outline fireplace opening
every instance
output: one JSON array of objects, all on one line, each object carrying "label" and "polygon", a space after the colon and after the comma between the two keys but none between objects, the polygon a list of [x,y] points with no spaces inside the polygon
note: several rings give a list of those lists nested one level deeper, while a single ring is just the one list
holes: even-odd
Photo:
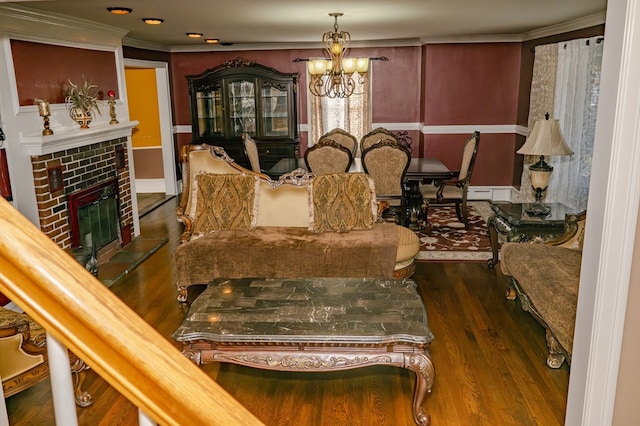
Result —
[{"label": "fireplace opening", "polygon": [[102,182],[88,188],[73,193],[68,196],[72,244],[74,248],[80,247],[91,248],[94,254],[120,237],[120,215],[117,178],[113,178]]}]

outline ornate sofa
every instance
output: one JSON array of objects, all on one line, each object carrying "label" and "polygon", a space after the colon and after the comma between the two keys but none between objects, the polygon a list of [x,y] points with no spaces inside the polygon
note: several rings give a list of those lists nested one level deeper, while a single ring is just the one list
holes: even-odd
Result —
[{"label": "ornate sofa", "polygon": [[238,166],[221,148],[202,144],[186,146],[182,153],[183,189],[176,217],[185,225],[180,245],[173,255],[179,301],[186,301],[188,287],[195,284],[205,284],[218,277],[229,278],[353,277],[400,278],[413,275],[414,259],[420,249],[417,236],[407,228],[391,223],[377,222],[379,212],[372,180],[364,173],[345,173],[316,176],[298,170],[283,176],[277,181]]},{"label": "ornate sofa", "polygon": [[[0,373],[5,398],[12,396],[47,378],[49,374],[48,357],[46,343],[46,333],[44,329],[27,315],[0,306]],[[92,396],[81,389],[88,366],[74,354],[69,352],[70,363],[74,381],[75,401],[78,406],[85,407],[92,404]]]},{"label": "ornate sofa", "polygon": [[566,221],[566,231],[564,235],[555,239],[534,241],[530,243],[504,243],[501,248],[501,268],[504,274],[510,278],[510,284],[506,294],[509,300],[519,299],[524,310],[529,312],[546,330],[546,341],[549,352],[546,364],[552,368],[559,368],[565,360],[570,366],[579,285],[584,227],[586,213],[575,215],[568,215]]}]

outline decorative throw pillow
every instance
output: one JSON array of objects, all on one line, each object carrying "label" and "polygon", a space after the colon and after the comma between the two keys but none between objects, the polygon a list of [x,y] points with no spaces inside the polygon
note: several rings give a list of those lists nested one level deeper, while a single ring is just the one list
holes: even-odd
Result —
[{"label": "decorative throw pillow", "polygon": [[311,219],[309,229],[315,232],[325,232],[329,231],[342,232],[353,230],[360,230],[371,229],[376,220],[377,210],[373,181],[365,173],[339,173],[316,176],[310,186],[310,213]]},{"label": "decorative throw pillow", "polygon": [[244,230],[256,228],[256,221],[257,197],[260,179],[256,176],[241,174],[222,174],[200,173],[195,176],[193,199],[197,201],[192,206],[190,215],[193,219],[192,235],[196,237],[212,232],[226,230]]}]

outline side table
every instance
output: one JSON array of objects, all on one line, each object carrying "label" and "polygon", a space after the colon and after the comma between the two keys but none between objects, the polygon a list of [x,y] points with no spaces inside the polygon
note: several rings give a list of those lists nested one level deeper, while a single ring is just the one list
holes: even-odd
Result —
[{"label": "side table", "polygon": [[488,262],[488,267],[494,267],[498,261],[498,234],[506,235],[507,242],[523,242],[528,241],[535,237],[546,239],[561,235],[565,231],[566,215],[575,212],[561,203],[548,203],[552,210],[547,217],[530,216],[526,213],[527,203],[490,203],[494,214],[488,219],[487,223],[492,253],[492,257]]}]

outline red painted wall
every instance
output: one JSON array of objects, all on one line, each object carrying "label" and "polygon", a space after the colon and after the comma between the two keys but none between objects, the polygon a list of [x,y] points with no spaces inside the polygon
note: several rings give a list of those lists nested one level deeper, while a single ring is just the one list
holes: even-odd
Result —
[{"label": "red painted wall", "polygon": [[[371,62],[373,83],[372,106],[372,119],[374,123],[422,123],[427,126],[442,125],[526,125],[533,58],[530,50],[532,45],[603,34],[604,26],[592,28],[523,43],[489,43],[433,44],[421,46],[350,49],[350,56],[389,57],[389,62],[375,61]],[[307,124],[306,74],[305,63],[294,63],[292,59],[324,56],[321,50],[293,49],[287,50],[184,53],[171,53],[171,75],[176,125],[190,125],[190,114],[186,75],[198,74],[223,62],[240,56],[282,71],[299,73],[298,106],[298,122]],[[522,157],[514,153],[526,139],[513,133],[501,134],[483,133],[471,185],[486,186],[518,186],[522,171]],[[469,134],[423,134],[417,131],[409,131],[413,141],[413,156],[434,156],[442,159],[449,168],[458,169],[461,160],[462,147]],[[178,134],[176,143],[181,146],[190,142],[190,135]],[[306,132],[300,134],[302,154],[306,146]]]},{"label": "red painted wall", "polygon": [[490,125],[515,124],[518,95],[519,74],[521,47],[520,43],[481,43],[479,44],[443,44],[425,45],[424,50],[425,77],[423,89],[424,102],[423,121],[425,125],[452,125],[485,124]]},{"label": "red painted wall", "polygon": [[[451,44],[405,47],[350,49],[350,56],[388,57],[389,61],[371,61],[372,95],[372,119],[374,123],[422,123],[431,125],[508,124],[514,125],[517,114],[521,45],[517,43],[497,43],[493,44]],[[299,72],[298,107],[298,123],[307,123],[306,71],[304,63],[295,63],[292,59],[322,56],[322,50],[276,50],[268,51],[174,53],[170,56],[174,101],[174,111],[177,126],[190,124],[190,110],[186,76],[199,73],[239,56],[285,72]],[[481,135],[481,144],[472,183],[476,185],[512,185],[516,135],[487,135]],[[429,135],[425,138],[419,131],[410,131],[409,135],[413,140],[413,156],[435,156],[442,159],[449,168],[458,169],[462,156],[462,146],[469,135]],[[190,135],[180,134],[177,139],[179,147],[190,143]],[[307,146],[306,133],[300,133],[302,154]]]},{"label": "red painted wall", "polygon": [[103,93],[101,100],[108,90],[117,89],[117,78],[115,53],[111,52],[54,45],[49,44],[16,40],[10,40],[20,106],[33,105],[34,99],[38,98],[47,100],[51,103],[64,103],[64,89],[69,86],[68,79],[78,84],[82,84],[83,78],[99,87]]}]

